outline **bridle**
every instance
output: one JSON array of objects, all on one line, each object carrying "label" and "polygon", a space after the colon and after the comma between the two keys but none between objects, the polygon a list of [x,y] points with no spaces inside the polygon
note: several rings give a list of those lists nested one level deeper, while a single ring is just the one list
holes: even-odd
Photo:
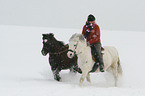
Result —
[{"label": "bridle", "polygon": [[77,43],[73,46],[75,46],[74,50],[69,49],[68,51],[72,52],[77,55],[83,53],[81,52],[77,54],[76,51],[78,44],[78,40]]},{"label": "bridle", "polygon": [[75,55],[76,53],[75,49],[76,50],[77,49],[78,41],[77,42],[74,46],[75,46],[74,50],[69,49],[68,51],[73,52]]},{"label": "bridle", "polygon": [[69,50],[67,49],[59,52],[49,53],[50,54],[60,54],[65,52]]}]

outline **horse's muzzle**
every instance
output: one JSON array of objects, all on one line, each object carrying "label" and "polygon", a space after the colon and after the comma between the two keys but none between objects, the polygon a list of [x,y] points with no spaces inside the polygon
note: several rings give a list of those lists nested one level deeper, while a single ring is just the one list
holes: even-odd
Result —
[{"label": "horse's muzzle", "polygon": [[42,55],[45,56],[48,54],[43,51],[45,50],[41,50]]},{"label": "horse's muzzle", "polygon": [[67,53],[68,58],[73,58],[74,56],[74,52],[73,51],[69,49]]}]

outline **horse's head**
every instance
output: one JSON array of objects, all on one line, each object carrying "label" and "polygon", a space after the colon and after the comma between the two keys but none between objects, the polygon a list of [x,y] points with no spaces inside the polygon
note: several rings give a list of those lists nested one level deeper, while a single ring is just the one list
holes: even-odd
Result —
[{"label": "horse's head", "polygon": [[83,35],[79,34],[76,34],[72,35],[72,36],[69,40],[69,49],[67,55],[69,58],[73,58],[74,54],[78,54],[77,51],[78,46],[79,42],[85,41],[84,40],[84,39]]},{"label": "horse's head", "polygon": [[55,36],[51,33],[49,34],[42,34],[43,38],[42,36],[43,42],[43,47],[41,51],[42,55],[45,56],[51,51],[51,47],[53,44],[52,45],[52,41],[54,37]]}]

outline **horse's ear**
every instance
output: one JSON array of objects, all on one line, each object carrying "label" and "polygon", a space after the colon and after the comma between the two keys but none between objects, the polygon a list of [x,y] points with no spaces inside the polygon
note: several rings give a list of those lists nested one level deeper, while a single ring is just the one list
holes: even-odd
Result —
[{"label": "horse's ear", "polygon": [[84,41],[85,40],[83,35],[80,35],[79,39],[81,40],[79,41]]},{"label": "horse's ear", "polygon": [[48,34],[53,37],[55,35],[52,33]]}]

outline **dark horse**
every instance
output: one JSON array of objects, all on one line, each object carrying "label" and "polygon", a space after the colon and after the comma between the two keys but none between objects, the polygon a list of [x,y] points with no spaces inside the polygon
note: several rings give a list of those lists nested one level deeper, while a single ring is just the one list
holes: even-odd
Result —
[{"label": "dark horse", "polygon": [[64,69],[70,69],[70,71],[74,71],[75,73],[77,70],[80,74],[81,72],[82,71],[78,68],[77,63],[77,56],[74,56],[74,57],[70,59],[67,55],[68,49],[69,46],[67,45],[63,45],[65,44],[61,41],[57,41],[52,33],[48,33],[50,34],[42,34],[43,36],[43,47],[41,52],[43,56],[46,56],[49,52],[49,62],[51,67],[52,73],[53,71],[54,78],[55,80],[60,81],[61,79],[60,75],[59,74],[60,71]]}]

